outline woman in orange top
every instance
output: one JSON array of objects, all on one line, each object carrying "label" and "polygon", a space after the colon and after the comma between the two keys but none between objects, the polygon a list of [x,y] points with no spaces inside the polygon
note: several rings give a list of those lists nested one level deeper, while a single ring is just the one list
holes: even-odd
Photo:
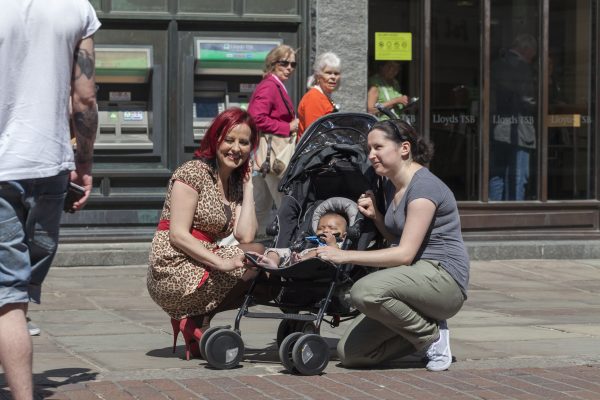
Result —
[{"label": "woman in orange top", "polygon": [[328,52],[321,55],[316,59],[313,67],[314,73],[309,79],[307,86],[310,88],[300,101],[298,109],[299,126],[298,127],[298,138],[300,138],[304,131],[316,120],[322,116],[339,110],[337,106],[332,100],[330,95],[339,87],[341,75],[341,62],[338,56],[331,52]]}]

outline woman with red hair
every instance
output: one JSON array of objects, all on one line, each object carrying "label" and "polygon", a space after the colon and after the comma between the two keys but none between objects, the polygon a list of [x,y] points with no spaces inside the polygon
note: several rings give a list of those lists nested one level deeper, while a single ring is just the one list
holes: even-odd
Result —
[{"label": "woman with red hair", "polygon": [[[250,158],[258,143],[258,133],[252,117],[246,112],[238,108],[231,108],[218,115],[206,133],[198,150],[194,153],[195,159],[187,162],[177,168],[170,179],[160,221],[152,242],[147,280],[147,285],[151,298],[170,316],[174,334],[174,352],[178,333],[182,331],[186,346],[186,359],[192,354],[199,355],[199,341],[214,315],[218,312],[238,307],[252,272],[244,268],[244,251],[264,251],[264,245],[252,243],[257,227],[257,222],[254,208]],[[219,246],[216,242],[232,234],[240,244],[231,246]]]}]

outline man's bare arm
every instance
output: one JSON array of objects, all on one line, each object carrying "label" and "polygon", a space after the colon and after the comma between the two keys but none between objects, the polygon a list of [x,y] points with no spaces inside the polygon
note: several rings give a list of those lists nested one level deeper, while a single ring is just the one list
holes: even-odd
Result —
[{"label": "man's bare arm", "polygon": [[72,74],[71,90],[72,102],[72,127],[74,136],[76,140],[75,170],[71,175],[71,180],[83,186],[86,190],[86,195],[80,201],[75,204],[75,210],[82,208],[89,196],[92,186],[92,178],[91,174],[93,159],[93,149],[98,123],[98,116],[96,98],[95,73],[95,55],[93,38],[90,37],[82,40],[75,49]]},{"label": "man's bare arm", "polygon": [[77,141],[77,154],[76,158],[77,170],[82,169],[82,172],[90,172],[91,168],[93,152],[93,145],[96,134],[98,122],[98,117],[96,103],[95,76],[95,62],[94,43],[92,38],[86,38],[81,41],[75,50],[72,80],[73,127],[75,136]]}]

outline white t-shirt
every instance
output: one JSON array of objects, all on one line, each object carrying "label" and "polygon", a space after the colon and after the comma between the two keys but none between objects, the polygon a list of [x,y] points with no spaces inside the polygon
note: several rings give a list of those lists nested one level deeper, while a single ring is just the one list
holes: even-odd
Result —
[{"label": "white t-shirt", "polygon": [[0,14],[0,181],[48,177],[56,175],[63,171],[74,169],[74,155],[70,143],[68,105],[71,87],[70,83],[75,49],[78,43],[98,30],[100,23],[93,8],[87,0],[2,0]]}]

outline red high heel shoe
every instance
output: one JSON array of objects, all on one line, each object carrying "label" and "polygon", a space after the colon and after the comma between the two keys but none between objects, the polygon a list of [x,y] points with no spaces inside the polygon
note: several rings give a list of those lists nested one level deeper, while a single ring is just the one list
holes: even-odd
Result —
[{"label": "red high heel shoe", "polygon": [[184,318],[178,322],[180,322],[179,328],[183,335],[185,341],[186,355],[186,360],[190,360],[190,353],[195,357],[201,357],[199,346],[200,340],[204,331],[197,327],[193,319],[189,318]]},{"label": "red high heel shoe", "polygon": [[175,353],[176,349],[176,344],[179,333],[181,329],[180,328],[180,321],[174,319],[172,317],[170,321],[172,326],[174,339],[173,340],[173,353]]}]

